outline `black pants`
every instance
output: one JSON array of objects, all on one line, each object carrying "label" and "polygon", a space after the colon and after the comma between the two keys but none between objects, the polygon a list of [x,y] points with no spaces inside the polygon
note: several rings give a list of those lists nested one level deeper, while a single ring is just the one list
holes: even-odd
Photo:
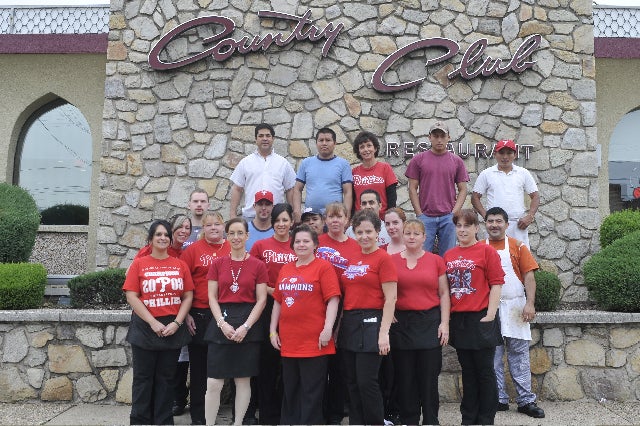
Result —
[{"label": "black pants", "polygon": [[130,424],[144,424],[173,425],[172,407],[174,400],[174,378],[180,349],[157,351],[151,351],[132,345],[132,363],[133,371],[132,394],[132,404],[130,418]]},{"label": "black pants", "polygon": [[343,350],[344,366],[347,379],[347,384],[349,395],[349,425],[362,424],[379,425],[384,424],[384,412],[383,401],[378,379],[378,375],[382,358],[378,353],[372,352],[355,352]]},{"label": "black pants", "polygon": [[323,424],[324,420],[322,406],[327,374],[327,355],[308,358],[298,358],[282,357],[282,375],[284,388],[281,413],[281,423],[298,425]]},{"label": "black pants", "polygon": [[176,371],[175,380],[175,405],[181,406],[183,407],[187,404],[187,400],[189,392],[187,385],[187,380],[189,368],[189,362],[188,361],[184,362],[178,362]]},{"label": "black pants", "polygon": [[345,415],[346,386],[345,377],[345,372],[343,366],[343,360],[340,349],[337,349],[338,353],[332,355],[328,355],[328,381],[325,391],[323,407],[325,416],[325,423],[330,424],[337,421],[338,425]]},{"label": "black pants", "polygon": [[419,425],[421,411],[423,416],[423,424],[439,424],[438,416],[439,406],[438,378],[442,367],[442,351],[441,346],[433,349],[417,350],[402,350],[394,349],[393,356],[396,382],[398,386],[400,418],[402,424]]},{"label": "black pants", "polygon": [[462,369],[463,395],[460,409],[462,416],[462,424],[475,424],[490,425],[494,424],[494,420],[497,409],[498,399],[497,384],[493,362],[495,351],[495,347],[473,350],[457,349],[457,356]]},{"label": "black pants", "polygon": [[259,415],[259,424],[267,424],[276,425],[281,423],[281,410],[283,394],[283,389],[281,369],[281,361],[280,352],[273,348],[270,342],[266,342],[261,345],[260,362],[260,371],[257,377],[258,391]]},{"label": "black pants", "polygon": [[196,423],[205,424],[205,404],[204,402],[207,384],[207,360],[208,346],[197,344],[189,344],[190,370],[190,411],[192,422]]}]

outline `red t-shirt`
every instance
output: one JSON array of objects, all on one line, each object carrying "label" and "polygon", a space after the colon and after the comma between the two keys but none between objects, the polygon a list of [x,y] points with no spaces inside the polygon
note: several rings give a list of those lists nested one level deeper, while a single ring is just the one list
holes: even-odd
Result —
[{"label": "red t-shirt", "polygon": [[386,193],[386,188],[392,185],[396,185],[398,181],[394,171],[388,163],[377,161],[373,167],[369,168],[365,168],[362,164],[357,166],[352,169],[353,181],[353,185],[355,196],[355,211],[360,210],[360,196],[363,191],[367,189],[373,189],[380,195],[381,201],[380,218],[384,218],[384,214],[388,207]]},{"label": "red t-shirt", "polygon": [[378,248],[373,253],[365,254],[361,252],[353,256],[347,269],[343,271],[340,280],[344,297],[344,310],[363,309],[382,309],[384,305],[384,294],[382,290],[381,284],[385,282],[397,282],[397,273],[395,265],[391,259],[391,256],[385,251]]},{"label": "red t-shirt", "polygon": [[187,265],[179,259],[171,256],[165,259],[157,259],[151,256],[146,256],[134,259],[128,270],[123,287],[123,291],[132,291],[140,294],[140,298],[151,314],[155,317],[178,314],[182,302],[181,297],[184,291],[194,291],[194,285]]},{"label": "red t-shirt", "polygon": [[488,307],[490,286],[504,284],[504,273],[501,264],[500,258],[496,250],[483,242],[479,242],[469,247],[461,247],[457,246],[447,251],[444,256],[451,297],[451,312],[476,312]]},{"label": "red t-shirt", "polygon": [[[139,252],[135,255],[134,259],[140,257],[151,255],[152,251],[152,248],[150,244],[147,244],[139,250]],[[181,249],[177,249],[171,246],[170,246],[167,251],[169,255],[169,256],[173,257],[180,258],[181,253],[182,251]]]},{"label": "red t-shirt", "polygon": [[336,353],[333,339],[329,339],[329,344],[321,350],[318,349],[319,336],[324,327],[328,299],[340,295],[338,279],[330,263],[317,258],[307,265],[297,267],[294,261],[283,266],[278,277],[276,287],[273,294],[274,299],[282,306],[279,321],[279,332],[281,343],[281,356],[288,357],[313,357]]},{"label": "red t-shirt", "polygon": [[438,281],[440,276],[446,273],[445,263],[440,256],[425,251],[425,254],[417,260],[416,266],[412,269],[408,269],[406,259],[402,258],[401,253],[393,254],[391,257],[396,267],[398,275],[396,309],[403,310],[427,310],[440,305],[440,302]]},{"label": "red t-shirt", "polygon": [[268,286],[274,288],[277,280],[279,272],[283,265],[297,260],[297,257],[290,246],[290,239],[285,242],[281,242],[272,237],[256,241],[250,250],[250,254],[262,261],[266,264],[269,276]]},{"label": "red t-shirt", "polygon": [[201,239],[190,245],[184,250],[180,257],[188,265],[193,278],[195,289],[192,307],[196,308],[205,309],[209,309],[208,292],[208,281],[207,276],[210,267],[214,260],[220,257],[226,256],[230,254],[230,245],[226,240],[221,244],[209,244],[205,239]]},{"label": "red t-shirt", "polygon": [[[268,272],[265,264],[253,256],[249,255],[244,261],[231,260],[230,256],[226,256],[215,260],[211,266],[206,279],[218,281],[218,303],[256,303],[256,284],[268,283]],[[232,269],[237,279],[237,286],[233,283]]]},{"label": "red t-shirt", "polygon": [[333,265],[338,276],[340,276],[344,270],[346,270],[349,264],[349,259],[362,252],[358,243],[353,238],[348,238],[344,242],[340,242],[330,237],[328,233],[319,235],[319,245],[316,252],[316,257],[322,259],[329,261]]}]

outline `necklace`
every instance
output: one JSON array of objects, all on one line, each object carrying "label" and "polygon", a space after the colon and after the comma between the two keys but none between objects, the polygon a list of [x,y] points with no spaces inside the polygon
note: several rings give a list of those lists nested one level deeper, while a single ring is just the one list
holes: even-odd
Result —
[{"label": "necklace", "polygon": [[213,258],[217,258],[217,255],[224,245],[224,241],[225,242],[223,239],[222,243],[209,243],[207,240],[207,244],[212,248],[216,247],[214,246],[220,246],[212,252],[212,256]]},{"label": "necklace", "polygon": [[232,285],[230,286],[230,290],[234,293],[236,293],[239,289],[238,280],[243,266],[246,259],[247,255],[246,251],[245,251],[239,268],[236,275],[234,270],[233,269],[232,263],[233,259],[232,259],[231,255],[229,256],[230,262],[230,269],[232,276]]}]

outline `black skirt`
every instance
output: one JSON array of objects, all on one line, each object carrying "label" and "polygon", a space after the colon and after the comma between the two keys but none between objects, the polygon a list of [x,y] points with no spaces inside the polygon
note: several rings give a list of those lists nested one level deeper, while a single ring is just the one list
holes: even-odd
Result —
[{"label": "black skirt", "polygon": [[390,341],[392,350],[418,350],[433,349],[439,347],[438,330],[441,320],[441,315],[440,306],[427,310],[396,310],[395,315],[397,322],[392,324],[390,330]]},{"label": "black skirt", "polygon": [[219,379],[248,377],[257,376],[259,372],[260,348],[261,344],[258,342],[247,342],[237,343],[233,342],[233,344],[226,344],[210,343],[208,348],[207,363],[207,377]]},{"label": "black skirt", "polygon": [[480,319],[486,316],[487,310],[486,308],[478,312],[459,312],[451,313],[450,324],[450,345],[457,349],[472,350],[491,348],[503,344],[503,339],[501,333],[499,311],[492,322],[480,322]]}]

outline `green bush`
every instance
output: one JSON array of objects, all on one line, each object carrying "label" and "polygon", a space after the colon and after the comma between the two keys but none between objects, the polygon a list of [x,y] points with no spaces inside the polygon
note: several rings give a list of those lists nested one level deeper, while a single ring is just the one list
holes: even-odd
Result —
[{"label": "green bush", "polygon": [[11,263],[28,262],[33,248],[40,220],[40,216],[35,201],[26,190],[6,183],[0,183],[0,263]]},{"label": "green bush", "polygon": [[41,211],[41,223],[44,225],[88,225],[89,221],[89,208],[86,206],[70,204],[58,204]]},{"label": "green bush", "polygon": [[39,308],[42,304],[47,280],[47,272],[42,264],[31,263],[6,263],[0,265],[0,309],[9,309],[14,310]]},{"label": "green bush", "polygon": [[600,243],[602,248],[606,248],[608,246],[614,241],[640,229],[640,210],[630,209],[614,212],[605,218],[600,228]]},{"label": "green bush", "polygon": [[534,273],[536,284],[536,290],[535,307],[536,311],[552,311],[556,309],[560,302],[561,283],[558,277],[554,274],[550,272],[541,270],[534,271]]},{"label": "green bush", "polygon": [[636,231],[612,242],[611,244],[594,255],[585,263],[584,268],[585,283],[593,299],[600,308],[609,311],[632,312],[640,312],[640,231]]},{"label": "green bush", "polygon": [[117,308],[126,303],[125,293],[122,289],[125,279],[126,269],[119,268],[117,269],[110,269],[86,274],[75,277],[67,282],[70,292],[71,306],[75,308],[93,308],[100,309]]}]

